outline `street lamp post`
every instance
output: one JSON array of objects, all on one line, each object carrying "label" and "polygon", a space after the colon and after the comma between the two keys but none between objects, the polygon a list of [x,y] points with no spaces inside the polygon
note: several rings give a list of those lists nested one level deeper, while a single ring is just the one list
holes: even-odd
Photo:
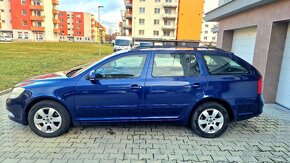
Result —
[{"label": "street lamp post", "polygon": [[[99,30],[98,34],[99,32],[99,57],[101,54],[101,32],[100,25],[98,30]],[[105,6],[98,6],[98,21],[101,26],[101,23],[100,20],[101,22],[100,9],[104,7]]]}]

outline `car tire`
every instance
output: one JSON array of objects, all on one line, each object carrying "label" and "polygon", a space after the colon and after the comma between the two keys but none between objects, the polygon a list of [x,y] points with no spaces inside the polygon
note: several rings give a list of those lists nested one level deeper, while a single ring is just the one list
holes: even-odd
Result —
[{"label": "car tire", "polygon": [[206,138],[216,138],[220,136],[225,132],[228,127],[229,123],[229,117],[227,111],[221,104],[214,102],[208,102],[202,104],[198,106],[194,112],[193,112],[191,120],[191,126],[195,133],[200,136]]},{"label": "car tire", "polygon": [[41,101],[32,106],[33,107],[29,110],[28,117],[28,123],[32,131],[38,135],[42,137],[50,138],[59,136],[66,132],[69,129],[71,122],[70,116],[68,112],[64,106],[58,103],[53,101],[45,100],[46,101]]}]

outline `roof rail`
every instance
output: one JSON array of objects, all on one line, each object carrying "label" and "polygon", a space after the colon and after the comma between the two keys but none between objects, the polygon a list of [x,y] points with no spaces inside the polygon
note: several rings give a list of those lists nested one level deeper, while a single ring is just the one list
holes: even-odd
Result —
[{"label": "roof rail", "polygon": [[140,46],[135,48],[136,50],[139,49],[157,48],[193,48],[195,50],[201,49],[212,50],[225,51],[222,49],[218,48],[214,46],[212,46],[212,43],[210,43],[206,42],[209,45],[207,46],[200,46],[200,44],[204,44],[205,42],[195,41],[191,41],[173,40],[158,40],[154,41],[149,41],[153,44],[152,46],[148,46],[140,47]]}]

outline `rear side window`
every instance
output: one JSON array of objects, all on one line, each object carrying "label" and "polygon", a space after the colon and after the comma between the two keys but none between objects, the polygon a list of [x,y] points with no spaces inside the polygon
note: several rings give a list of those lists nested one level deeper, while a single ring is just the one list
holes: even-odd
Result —
[{"label": "rear side window", "polygon": [[200,74],[200,72],[196,56],[193,54],[155,54],[153,67],[153,71],[152,73],[153,77],[172,77],[176,76],[180,77],[185,76],[196,76]]},{"label": "rear side window", "polygon": [[240,74],[247,74],[249,73],[246,68],[230,58],[222,56],[212,55],[205,55],[204,57],[208,71],[210,75],[221,75]]}]

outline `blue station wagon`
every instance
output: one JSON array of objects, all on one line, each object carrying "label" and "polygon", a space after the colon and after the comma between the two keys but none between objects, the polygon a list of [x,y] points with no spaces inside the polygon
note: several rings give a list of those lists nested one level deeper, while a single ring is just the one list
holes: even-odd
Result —
[{"label": "blue station wagon", "polygon": [[95,63],[81,66],[65,72],[60,72],[31,78],[24,81],[15,86],[6,102],[10,119],[24,125],[29,125],[32,131],[43,137],[58,137],[68,130],[71,125],[78,125],[93,124],[103,122],[146,122],[150,121],[175,122],[185,125],[190,125],[195,133],[202,137],[213,138],[220,136],[225,132],[230,122],[243,120],[258,116],[262,113],[263,106],[262,89],[262,78],[259,72],[252,66],[232,53],[220,49],[207,47],[184,48],[172,47],[147,47],[117,52]]}]

